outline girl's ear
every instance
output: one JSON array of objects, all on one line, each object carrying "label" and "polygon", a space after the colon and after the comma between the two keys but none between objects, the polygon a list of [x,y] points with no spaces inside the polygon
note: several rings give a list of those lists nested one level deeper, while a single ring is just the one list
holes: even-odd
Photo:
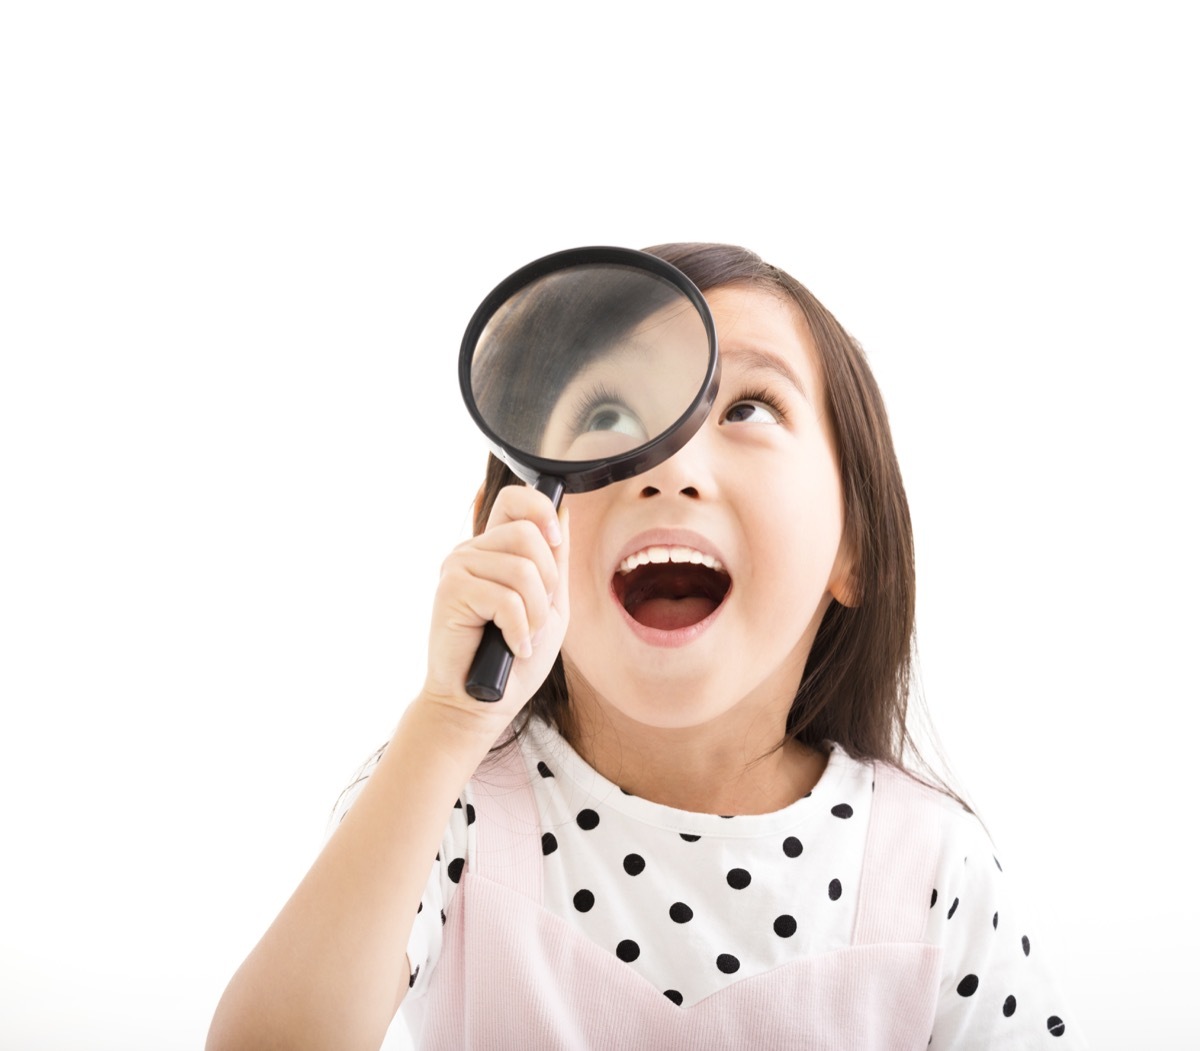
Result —
[{"label": "girl's ear", "polygon": [[841,605],[847,607],[856,607],[861,602],[861,589],[857,571],[857,556],[854,545],[844,531],[831,574],[829,584],[829,593]]}]

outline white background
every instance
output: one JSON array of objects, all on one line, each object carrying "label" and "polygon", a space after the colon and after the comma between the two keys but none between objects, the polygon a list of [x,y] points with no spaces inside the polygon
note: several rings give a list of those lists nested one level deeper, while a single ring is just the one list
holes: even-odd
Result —
[{"label": "white background", "polygon": [[441,557],[465,534],[484,453],[455,388],[458,339],[476,303],[505,274],[543,253],[582,244],[722,240],[745,244],[801,278],[865,345],[888,403],[917,531],[922,687],[953,770],[989,824],[1009,874],[1024,887],[1077,1019],[1098,1048],[1193,1047],[1197,905],[1189,852],[1195,707],[1197,270],[1196,39],[1179,4],[466,4],[426,5],[233,2],[6,3],[0,18],[0,797],[5,814],[0,884],[0,1046],[6,1049],[199,1049],[219,993],[315,856],[336,796],[389,731],[421,680],[428,608]]}]

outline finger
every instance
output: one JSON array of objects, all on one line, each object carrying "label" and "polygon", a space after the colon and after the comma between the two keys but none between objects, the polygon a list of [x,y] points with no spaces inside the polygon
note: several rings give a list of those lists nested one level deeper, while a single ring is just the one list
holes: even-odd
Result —
[{"label": "finger", "polygon": [[529,608],[519,593],[489,581],[480,581],[480,588],[470,598],[472,616],[482,624],[492,623],[499,629],[510,652],[521,658],[527,658],[532,654],[533,640],[538,630]]},{"label": "finger", "polygon": [[561,542],[553,551],[557,578],[550,596],[552,606],[565,621],[569,616],[570,515],[567,509],[563,507],[560,518]]},{"label": "finger", "polygon": [[[512,601],[508,596],[513,596],[520,605],[526,634],[538,631],[546,622],[550,614],[553,590],[547,588],[537,567],[530,560],[511,555],[499,554],[487,558],[465,568],[483,586],[476,593],[499,596],[504,606],[508,607]],[[487,611],[476,606],[473,612],[484,616]],[[497,613],[484,617],[484,622],[497,619]],[[500,591],[495,591],[487,585],[497,585]],[[498,624],[503,630],[506,622],[498,620]]]},{"label": "finger", "polygon": [[485,528],[485,533],[500,525],[519,520],[527,520],[536,524],[550,545],[554,547],[561,543],[561,531],[557,512],[551,500],[531,486],[523,485],[512,485],[501,488],[491,510]]},{"label": "finger", "polygon": [[549,609],[545,626],[535,631],[532,638],[534,649],[540,648],[540,644],[551,642],[556,650],[560,646],[570,615],[569,590],[569,564],[570,546],[569,513],[565,508],[560,512],[563,541],[553,552],[558,574],[557,582],[549,596]]},{"label": "finger", "polygon": [[473,544],[455,552],[443,567],[442,589],[452,608],[461,611],[455,618],[456,627],[476,628],[494,618],[495,607],[502,602],[506,608],[510,604],[504,593],[513,594],[525,610],[521,621],[535,631],[544,624],[549,614],[552,594],[558,583],[559,571],[543,540],[538,536],[549,569],[541,568],[534,559],[510,552],[482,549]]},{"label": "finger", "polygon": [[504,522],[458,546],[446,562],[465,559],[473,563],[477,554],[508,555],[527,560],[536,570],[541,579],[543,589],[547,594],[552,593],[558,582],[560,574],[554,548],[550,547],[540,526],[526,519]]}]

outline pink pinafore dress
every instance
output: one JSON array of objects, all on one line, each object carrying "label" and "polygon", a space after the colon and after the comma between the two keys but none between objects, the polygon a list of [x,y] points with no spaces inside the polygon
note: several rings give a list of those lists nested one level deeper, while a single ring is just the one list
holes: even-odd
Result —
[{"label": "pink pinafore dress", "polygon": [[625,963],[543,907],[541,833],[530,780],[518,747],[507,751],[472,782],[477,816],[475,851],[457,889],[445,924],[443,948],[427,993],[407,999],[402,1007],[417,1049],[441,1051],[642,1048],[656,1051],[741,1048],[881,1051],[925,1049],[931,1037],[939,980],[941,949],[922,942],[940,846],[940,829],[925,788],[886,764],[877,764],[864,864],[852,942],[840,950],[804,958],[739,981],[688,1007],[678,1007]]}]

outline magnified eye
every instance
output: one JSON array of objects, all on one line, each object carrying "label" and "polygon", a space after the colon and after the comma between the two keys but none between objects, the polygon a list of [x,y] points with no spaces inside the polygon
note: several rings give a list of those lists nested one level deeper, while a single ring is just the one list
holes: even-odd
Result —
[{"label": "magnified eye", "polygon": [[558,449],[558,456],[570,460],[580,461],[619,456],[647,442],[650,436],[648,429],[641,416],[626,404],[620,395],[608,388],[601,386],[588,391],[578,402],[572,412],[563,448]]},{"label": "magnified eye", "polygon": [[572,432],[577,436],[598,432],[603,432],[635,438],[640,442],[647,440],[649,436],[645,425],[640,417],[625,402],[621,395],[604,384],[591,389],[580,401],[575,411]]},{"label": "magnified eye", "polygon": [[579,428],[580,432],[599,431],[613,432],[644,440],[648,437],[640,419],[627,407],[617,404],[604,404],[593,407]]}]

